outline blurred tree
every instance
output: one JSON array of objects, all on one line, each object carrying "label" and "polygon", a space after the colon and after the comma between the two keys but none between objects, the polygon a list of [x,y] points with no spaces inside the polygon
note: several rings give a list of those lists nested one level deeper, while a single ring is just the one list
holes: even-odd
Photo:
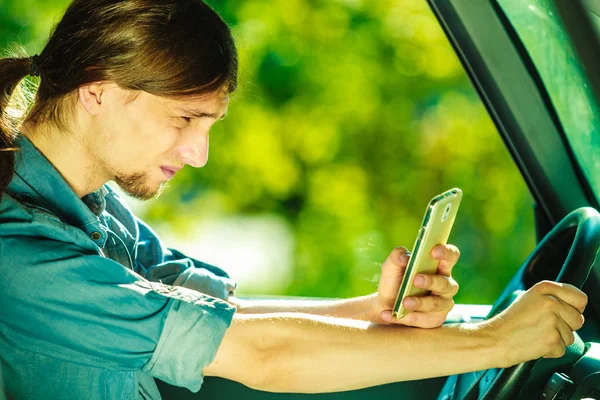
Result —
[{"label": "blurred tree", "polygon": [[[183,169],[160,199],[150,202],[139,216],[160,227],[166,222],[182,237],[193,233],[195,226],[210,218],[244,215],[280,214],[289,223],[295,238],[293,273],[286,291],[275,294],[339,297],[365,294],[375,290],[380,264],[396,244],[412,247],[428,200],[436,194],[451,187],[461,187],[465,194],[451,239],[463,252],[454,274],[462,287],[457,302],[491,303],[534,245],[531,199],[521,177],[433,15],[423,0],[210,0],[211,4],[233,28],[240,52],[240,91],[234,95],[228,118],[213,128],[210,164],[201,170]],[[0,0],[0,39],[3,46],[18,35],[32,53],[41,49],[50,20],[59,17],[67,1]],[[262,287],[252,287],[252,292],[266,292]],[[170,211],[176,203],[178,212]]]}]

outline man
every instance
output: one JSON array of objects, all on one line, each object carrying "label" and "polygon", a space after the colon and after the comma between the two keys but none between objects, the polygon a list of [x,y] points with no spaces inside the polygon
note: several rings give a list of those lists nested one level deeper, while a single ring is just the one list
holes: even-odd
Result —
[{"label": "man", "polygon": [[[378,292],[365,297],[331,302],[242,301],[232,296],[236,285],[223,271],[168,248],[144,222],[136,218],[106,182],[113,180],[128,194],[141,199],[153,199],[185,164],[199,168],[207,163],[209,130],[216,121],[225,117],[237,75],[237,58],[230,32],[221,19],[200,0],[74,0],[39,56],[0,59],[0,104],[0,167],[0,277],[5,286],[0,295],[0,356],[9,398],[160,398],[153,378],[197,392],[205,375],[225,377],[265,391],[318,392],[355,389],[395,381],[426,378],[495,367],[505,367],[540,357],[560,357],[573,341],[573,331],[581,328],[587,296],[572,286],[548,282],[537,284],[500,316],[480,324],[442,326],[458,288],[450,273],[458,258],[458,250],[451,245],[432,248],[432,255],[440,261],[438,274],[418,276],[413,284],[432,291],[432,296],[408,299],[405,304],[413,312],[398,322],[389,315],[409,256],[403,248],[396,248],[384,262]],[[8,104],[18,82],[29,74],[42,77],[35,102],[23,121],[15,108],[27,109],[26,104]]]}]

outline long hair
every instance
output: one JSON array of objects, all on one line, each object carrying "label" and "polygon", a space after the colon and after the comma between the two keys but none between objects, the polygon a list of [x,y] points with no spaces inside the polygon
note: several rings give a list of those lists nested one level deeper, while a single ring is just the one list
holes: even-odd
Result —
[{"label": "long hair", "polygon": [[[17,93],[21,83],[32,71],[32,58],[22,55],[0,59],[0,196],[10,182],[14,173],[15,142],[18,123],[23,122],[35,124],[50,123],[65,130],[69,119],[69,102],[80,86],[96,81],[113,81],[123,88],[165,97],[197,96],[218,91],[224,88],[231,92],[237,88],[237,52],[230,30],[221,18],[201,0],[74,0],[54,29],[44,49],[35,60],[34,72],[38,72],[41,80],[32,105],[17,104]],[[18,111],[29,110],[28,115]]]}]

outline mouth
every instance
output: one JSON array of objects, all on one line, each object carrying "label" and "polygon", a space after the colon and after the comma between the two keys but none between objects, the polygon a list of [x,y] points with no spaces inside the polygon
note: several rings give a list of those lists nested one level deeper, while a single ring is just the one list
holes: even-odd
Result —
[{"label": "mouth", "polygon": [[179,170],[181,168],[176,168],[161,166],[161,169],[163,173],[167,178],[168,179],[172,179]]}]

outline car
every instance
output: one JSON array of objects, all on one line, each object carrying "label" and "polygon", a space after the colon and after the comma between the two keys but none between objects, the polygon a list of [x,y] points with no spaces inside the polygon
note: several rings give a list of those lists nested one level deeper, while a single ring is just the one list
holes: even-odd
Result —
[{"label": "car", "polygon": [[[491,307],[473,307],[458,305],[448,322],[456,322],[456,317],[473,321],[489,317],[505,308],[524,290],[543,279],[558,280],[582,287],[589,297],[584,326],[576,335],[576,341],[562,358],[536,360],[512,367],[418,381],[403,382],[349,392],[313,395],[264,393],[224,379],[207,377],[200,393],[200,398],[283,399],[374,399],[513,399],[558,398],[565,399],[600,398],[600,270],[595,257],[600,247],[600,107],[599,41],[600,1],[592,0],[427,0],[495,124],[535,203],[534,216],[537,245]],[[197,398],[192,394],[183,390],[173,393],[174,398]]]},{"label": "car", "polygon": [[[516,271],[492,305],[457,304],[446,323],[484,320],[505,308],[524,290],[543,279],[559,280],[582,287],[589,297],[583,328],[577,332],[575,342],[561,359],[541,359],[512,367],[423,380],[402,382],[340,393],[316,394],[287,394],[262,392],[225,379],[206,376],[200,393],[172,387],[161,387],[164,399],[395,399],[431,399],[448,400],[471,399],[513,399],[560,398],[565,399],[600,398],[600,270],[596,258],[600,245],[600,107],[600,83],[599,0],[428,0],[429,5],[497,128],[498,132],[534,203],[530,236],[536,238],[537,246],[532,251],[528,242],[508,251],[531,253],[522,265],[508,265],[506,271]],[[255,22],[247,28],[266,36],[265,29]],[[297,207],[301,200],[289,198],[290,207]],[[271,87],[282,96],[286,96],[285,88]],[[293,74],[276,77],[285,80],[298,78]],[[265,73],[273,73],[265,62]],[[186,195],[197,190],[189,186]],[[350,5],[360,1],[343,0]],[[286,15],[287,20],[300,16]],[[274,55],[269,61],[279,61]]]}]

